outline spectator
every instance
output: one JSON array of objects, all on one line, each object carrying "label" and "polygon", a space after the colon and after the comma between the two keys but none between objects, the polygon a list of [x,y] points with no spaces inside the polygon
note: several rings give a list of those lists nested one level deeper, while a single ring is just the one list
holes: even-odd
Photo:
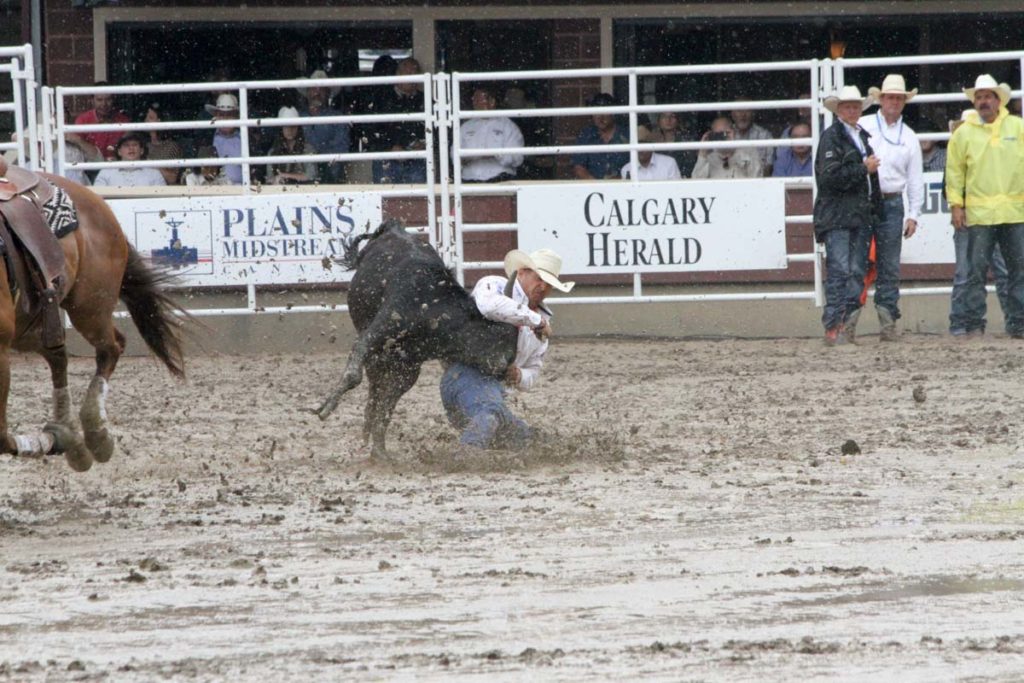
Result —
[{"label": "spectator", "polygon": [[[350,125],[346,123],[329,123],[303,126],[304,137],[318,154],[347,154],[350,150]],[[310,86],[300,90],[306,101],[306,105],[302,112],[303,117],[320,116],[333,116],[342,115],[341,111],[328,104],[340,92],[340,87]],[[323,183],[343,183],[345,176],[343,162],[334,161],[317,165],[320,169],[319,178]],[[316,70],[311,74],[310,79],[321,79],[329,77],[323,70]]]},{"label": "spectator", "polygon": [[[911,238],[916,231],[924,198],[924,189],[920,144],[913,129],[905,124],[901,113],[905,106],[917,93],[917,89],[907,90],[903,76],[889,73],[884,80],[881,88],[869,88],[869,96],[880,106],[873,115],[861,117],[859,124],[861,129],[868,133],[871,145],[879,159],[879,176],[881,197],[879,218],[872,223],[869,234],[858,245],[854,261],[854,276],[862,278],[867,274],[871,241],[875,242],[877,275],[874,302],[881,329],[880,340],[886,342],[898,341],[896,322],[900,317],[899,305],[900,262],[903,238]],[[848,316],[845,328],[847,340],[853,342],[860,309]],[[908,199],[904,206],[904,191]]]},{"label": "spectator", "polygon": [[[366,115],[376,113],[378,105],[394,86],[390,85],[375,85],[371,86],[360,86],[355,89],[346,113],[358,115]],[[356,148],[360,151],[371,149],[371,144],[377,125],[365,123],[358,123],[352,125],[351,136]],[[397,72],[397,61],[388,54],[382,54],[375,60],[370,76],[375,77],[381,77],[394,76]]]},{"label": "spectator", "polygon": [[[131,187],[139,187],[162,186],[166,184],[163,176],[158,169],[147,167],[140,168],[105,168],[100,171],[95,180],[94,186]],[[130,132],[123,135],[117,143],[115,150],[119,160],[128,162],[146,159],[146,143],[142,134],[135,132]]]},{"label": "spectator", "polygon": [[[735,140],[770,140],[773,136],[768,130],[754,122],[754,111],[749,109],[736,109],[731,112],[731,119],[733,126]],[[770,173],[772,158],[772,147],[755,147],[754,150],[760,158],[760,167],[763,172]],[[738,98],[736,102],[748,102],[750,98]]]},{"label": "spectator", "polygon": [[[670,156],[647,150],[638,151],[637,179],[641,181],[654,180],[679,180],[681,177],[677,162]],[[638,132],[638,142],[642,143],[665,142],[660,133],[653,133],[642,126]],[[621,168],[621,177],[627,179],[631,177],[631,164],[628,163]]]},{"label": "spectator", "polygon": [[[923,172],[943,172],[945,169],[946,155],[946,150],[938,141],[932,140],[919,139],[922,157]],[[938,127],[928,119],[921,119],[918,124],[917,129],[919,133],[925,133],[930,134],[939,132]]]},{"label": "spectator", "polygon": [[[93,96],[93,109],[89,110],[78,115],[74,121],[75,125],[109,124],[114,123],[127,123],[131,120],[122,112],[115,108],[114,95],[107,93],[98,93]],[[98,152],[89,152],[84,155],[88,158],[101,157],[106,160],[112,160],[116,158],[116,146],[124,133],[118,131],[108,132],[90,132],[79,134],[69,134],[68,139],[74,140],[76,145],[80,146],[83,141],[94,146]],[[108,82],[100,81],[95,83],[96,87],[107,86]]]},{"label": "spectator", "polygon": [[[596,153],[578,153],[573,155],[571,160],[575,178],[583,180],[618,178],[621,168],[629,159],[628,152],[600,152]],[[592,116],[592,124],[582,130],[576,140],[576,145],[608,145],[629,143],[628,135],[617,123],[613,114],[598,113]],[[606,93],[598,93],[589,101],[589,106],[596,107],[615,106],[617,103],[614,97]]]},{"label": "spectator", "polygon": [[[273,185],[288,184],[306,184],[314,181],[316,177],[316,164],[311,162],[294,161],[275,163],[268,165],[266,182]],[[280,126],[269,151],[269,156],[305,155],[314,154],[315,150],[304,138],[302,127],[295,125]],[[276,118],[283,119],[294,119],[299,118],[299,112],[294,107],[281,107]]]},{"label": "spectator", "polygon": [[[518,126],[509,118],[503,116],[494,118],[476,118],[465,121],[460,127],[460,146],[465,149],[497,149],[524,146],[524,138]],[[515,179],[524,159],[523,154],[496,154],[488,157],[469,157],[462,159],[461,173],[463,182],[498,182]],[[492,86],[485,84],[475,87],[472,98],[473,109],[479,111],[490,111],[496,109],[497,99]]]},{"label": "spectator", "polygon": [[1006,106],[1011,98],[1010,86],[998,82],[987,73],[977,77],[974,87],[963,90],[972,102],[978,117],[972,116],[952,135],[947,152],[946,191],[955,230],[967,230],[968,278],[964,293],[964,325],[967,337],[984,335],[987,303],[986,278],[994,248],[998,244],[1008,270],[1008,289],[1006,330],[1013,339],[1024,339],[1024,205],[1019,186],[1020,170],[1024,164],[1024,121],[1008,113]]},{"label": "spectator", "polygon": [[[225,174],[222,166],[203,166],[198,169],[193,169],[185,175],[185,184],[190,187],[205,186],[232,185],[231,181]],[[197,152],[198,158],[207,159],[218,158],[217,150],[212,145],[200,148]]]},{"label": "spectator", "polygon": [[[147,158],[154,160],[179,160],[183,158],[183,153],[177,142],[166,138],[165,134],[161,131],[152,130],[147,133],[149,137]],[[162,174],[167,185],[178,185],[181,167],[162,167],[157,169]],[[144,123],[153,123],[162,122],[159,102],[153,102],[148,105],[144,119]]]},{"label": "spectator", "polygon": [[[753,178],[762,177],[761,158],[754,148],[744,147],[745,148],[705,149],[699,151],[692,177],[708,179],[744,178]],[[702,136],[701,141],[733,141],[735,133],[729,118],[721,116],[713,120],[710,130]]]},{"label": "spectator", "polygon": [[[784,129],[780,137],[787,139],[793,137],[792,132],[792,128],[799,123],[803,123],[807,125],[809,130],[811,130],[811,108],[807,107],[801,107],[796,110],[796,118],[789,124]],[[775,147],[772,158],[772,164],[773,170],[776,163],[782,164],[785,167],[789,167],[789,160],[793,153],[792,147]],[[806,100],[810,99],[810,94],[805,92],[800,94],[799,99]]]},{"label": "spectator", "polygon": [[[663,112],[658,114],[654,124],[655,135],[660,134],[661,141],[672,143],[689,141],[695,136],[683,131],[680,126],[678,113],[673,112]],[[697,151],[674,151],[664,152],[664,154],[673,158],[677,164],[681,177],[688,178],[692,175],[697,159]]]},{"label": "spectator", "polygon": [[[772,177],[796,177],[813,175],[813,161],[810,145],[795,145],[788,149],[789,154],[778,156],[772,168]],[[799,122],[788,128],[790,135],[794,138],[809,138],[811,134],[810,124]]]},{"label": "spectator", "polygon": [[[70,165],[87,161],[92,162],[102,160],[95,146],[76,135],[66,133],[65,140],[65,162]],[[67,168],[62,176],[83,185],[90,185],[91,181],[85,171]],[[9,150],[2,155],[9,166],[18,166],[18,150]],[[44,143],[42,125],[37,125],[37,139],[39,143],[39,158],[43,159],[43,147]],[[27,161],[30,157],[29,139],[24,140],[25,157]],[[11,142],[17,142],[18,138],[17,133],[11,133]],[[53,147],[53,157],[56,158],[57,146],[54,142]],[[96,155],[88,158],[86,154]]]},{"label": "spectator", "polygon": [[870,227],[876,218],[881,197],[877,172],[879,161],[871,147],[867,133],[859,128],[858,121],[864,108],[870,104],[870,98],[863,98],[857,86],[844,86],[837,94],[827,97],[822,104],[836,115],[834,123],[823,132],[819,141],[815,164],[815,175],[818,191],[813,211],[814,228],[816,240],[825,244],[827,273],[825,287],[826,302],[822,317],[827,347],[846,342],[844,327],[847,319],[859,309],[864,278],[854,276],[854,256],[857,246],[868,239]]},{"label": "spectator", "polygon": [[[371,151],[420,151],[425,149],[424,128],[423,122],[389,122],[378,124],[371,133],[369,147]],[[382,91],[375,105],[376,114],[411,113],[423,114],[424,104],[420,82],[398,83]],[[426,168],[424,159],[373,160],[373,183],[414,184],[426,182]],[[405,58],[398,63],[396,76],[409,76],[423,73],[420,64],[415,58]]]},{"label": "spectator", "polygon": [[[237,127],[219,127],[213,137],[213,144],[219,158],[241,157],[241,136]],[[214,121],[231,120],[238,120],[238,99],[232,93],[219,94],[215,105],[205,104],[206,110],[213,116]],[[233,164],[221,168],[232,184],[242,184],[242,166],[237,164]]]},{"label": "spectator", "polygon": [[[966,334],[966,312],[964,294],[968,276],[967,241],[967,230],[954,230],[953,237],[955,253],[955,270],[951,296],[950,323],[949,331],[952,336],[962,339]],[[994,278],[997,297],[1004,315],[1004,321],[1009,321],[1007,288],[1008,286],[1008,276],[1007,269],[998,244],[996,244],[989,264]],[[954,133],[968,118],[977,116],[975,109],[965,109],[958,120],[948,120],[950,134]],[[945,187],[945,173],[942,183]]]}]

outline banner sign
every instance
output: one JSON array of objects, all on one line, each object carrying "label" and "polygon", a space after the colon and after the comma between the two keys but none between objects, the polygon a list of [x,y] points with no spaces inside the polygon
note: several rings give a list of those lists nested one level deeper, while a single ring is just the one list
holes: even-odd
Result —
[{"label": "banner sign", "polygon": [[636,273],[779,269],[786,267],[784,180],[745,180],[645,182],[640,184],[582,183],[526,187],[518,191],[519,248],[528,251],[544,248],[554,249],[563,259],[563,274]]},{"label": "banner sign", "polygon": [[943,174],[939,172],[924,173],[924,202],[915,235],[903,241],[901,256],[901,263],[914,264],[955,264],[955,251],[953,241],[953,228],[951,222],[951,213],[943,192]]},{"label": "banner sign", "polygon": [[184,286],[232,286],[252,284],[291,284],[348,281],[352,276],[332,261],[342,255],[342,241],[353,234],[375,229],[382,221],[382,198],[377,193],[275,193],[260,195],[178,197],[174,198],[110,200],[110,204],[129,240],[141,254],[154,265],[170,269]]}]

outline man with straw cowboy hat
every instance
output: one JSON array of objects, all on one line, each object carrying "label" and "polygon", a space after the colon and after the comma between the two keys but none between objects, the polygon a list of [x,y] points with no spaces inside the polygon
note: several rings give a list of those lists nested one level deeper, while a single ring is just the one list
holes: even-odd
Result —
[{"label": "man with straw cowboy hat", "polygon": [[1005,312],[1007,333],[1014,338],[1024,338],[1024,120],[1008,113],[1006,106],[1012,96],[1008,84],[998,82],[990,75],[984,74],[977,77],[974,87],[963,89],[978,115],[970,115],[953,134],[948,145],[945,188],[955,230],[966,230],[968,273],[963,299],[963,322],[967,337],[984,335],[987,305],[986,276],[994,248],[998,245],[1007,266],[1008,278]]},{"label": "man with straw cowboy hat", "polygon": [[[528,254],[518,250],[511,250],[503,260],[507,277],[487,276],[480,279],[472,291],[472,295],[481,313],[489,319],[517,326],[519,330],[516,356],[505,377],[505,385],[526,392],[534,386],[539,376],[551,332],[550,320],[552,313],[542,302],[553,289],[567,293],[573,288],[574,282],[562,282],[559,277],[563,260],[554,252],[546,248]],[[450,423],[462,431],[460,442],[466,448],[524,448],[529,444],[534,432],[524,421],[514,415],[505,403],[505,393],[500,380],[489,377],[470,367],[457,363],[446,367],[440,386],[441,399]]]},{"label": "man with straw cowboy hat", "polygon": [[862,112],[871,103],[871,99],[863,97],[856,86],[845,86],[824,100],[824,106],[836,115],[835,122],[821,134],[815,162],[815,176],[818,188],[813,214],[816,240],[825,244],[827,273],[825,287],[826,303],[822,317],[826,345],[830,346],[845,343],[845,326],[850,317],[859,310],[863,279],[855,276],[854,259],[859,245],[870,240],[871,229],[877,219],[881,197],[878,174],[879,160],[871,146],[869,136],[858,124]]},{"label": "man with straw cowboy hat", "polygon": [[[869,95],[880,107],[877,111],[860,119],[859,124],[870,136],[870,143],[879,159],[878,173],[881,197],[879,218],[857,246],[853,260],[854,278],[863,279],[867,273],[871,242],[875,243],[877,276],[875,284],[875,305],[880,325],[880,340],[890,342],[897,341],[896,321],[900,318],[899,299],[900,264],[902,239],[911,237],[916,230],[924,198],[923,165],[920,144],[915,132],[903,121],[902,112],[905,106],[917,93],[917,88],[908,91],[902,75],[888,74],[880,87],[869,87]],[[848,341],[855,342],[856,326],[861,310],[857,309],[848,318],[845,330]],[[908,204],[904,207],[904,191]]]}]

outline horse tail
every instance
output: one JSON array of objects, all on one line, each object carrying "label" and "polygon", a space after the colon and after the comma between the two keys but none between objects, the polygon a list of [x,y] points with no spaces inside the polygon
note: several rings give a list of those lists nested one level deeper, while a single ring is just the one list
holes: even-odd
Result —
[{"label": "horse tail", "polygon": [[120,298],[125,304],[134,323],[148,347],[163,363],[174,376],[184,379],[185,373],[180,324],[176,315],[188,315],[162,291],[162,287],[173,279],[170,274],[156,271],[147,266],[136,250],[129,245],[129,253],[124,276],[121,283]]},{"label": "horse tail", "polygon": [[372,233],[364,233],[355,237],[350,237],[342,241],[343,256],[335,260],[347,270],[356,270],[364,252],[359,249],[359,244],[364,240],[371,241],[388,232],[396,232],[404,237],[406,233],[402,222],[394,218],[388,218]]}]

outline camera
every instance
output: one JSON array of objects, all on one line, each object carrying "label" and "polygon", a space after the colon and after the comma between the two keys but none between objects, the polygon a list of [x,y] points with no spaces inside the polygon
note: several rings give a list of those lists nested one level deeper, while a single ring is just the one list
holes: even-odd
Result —
[{"label": "camera", "polygon": [[722,130],[717,132],[711,132],[708,138],[709,141],[724,141],[728,139],[728,134]]}]

